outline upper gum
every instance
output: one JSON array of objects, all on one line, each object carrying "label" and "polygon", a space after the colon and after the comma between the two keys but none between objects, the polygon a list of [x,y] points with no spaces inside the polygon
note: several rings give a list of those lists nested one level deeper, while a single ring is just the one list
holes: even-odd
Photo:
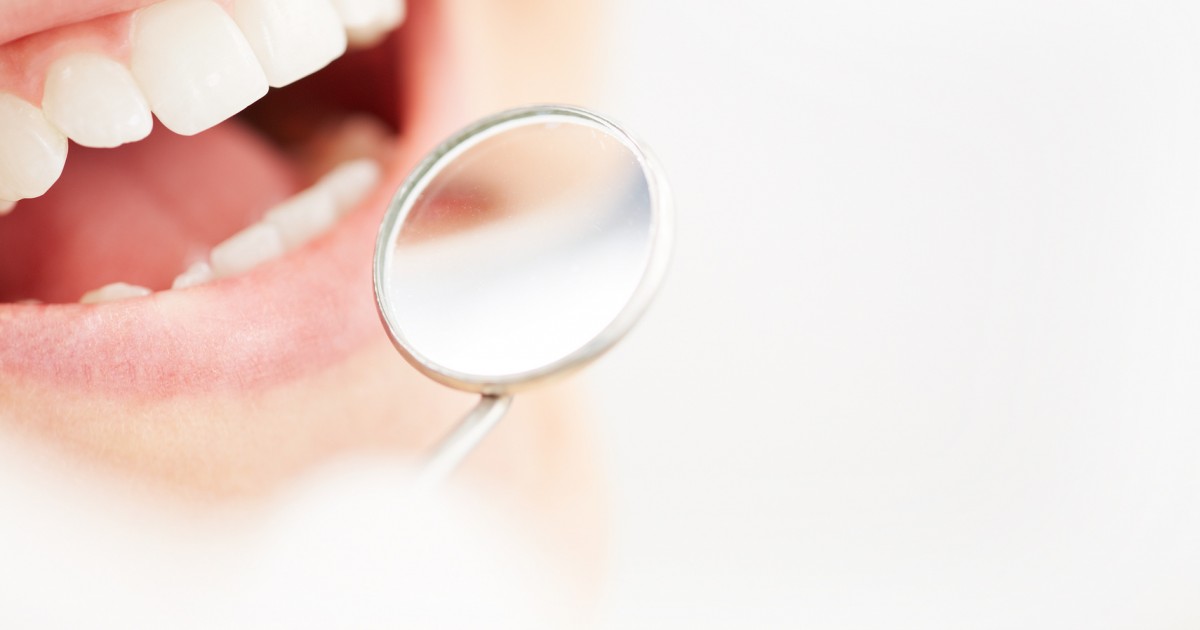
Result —
[{"label": "upper gum", "polygon": [[132,12],[126,12],[37,33],[0,47],[0,91],[11,93],[32,103],[40,103],[48,67],[57,59],[68,54],[85,51],[100,53],[126,63],[129,55],[129,36]]},{"label": "upper gum", "polygon": [[[0,19],[0,46],[37,33],[52,31],[58,28],[87,22],[102,17],[132,12],[138,9],[155,3],[159,0],[4,0],[3,19]],[[220,4],[228,5],[231,0],[214,0]]]},{"label": "upper gum", "polygon": [[[157,2],[136,2],[134,8],[37,32],[0,45],[0,91],[10,93],[35,104],[41,102],[47,69],[58,58],[76,52],[93,52],[103,54],[124,63],[129,63],[132,19],[137,9]],[[211,0],[229,12],[234,0]]]}]

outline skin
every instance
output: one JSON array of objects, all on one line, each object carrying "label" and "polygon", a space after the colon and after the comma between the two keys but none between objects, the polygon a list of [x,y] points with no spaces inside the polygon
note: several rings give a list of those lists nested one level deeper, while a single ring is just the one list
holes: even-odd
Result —
[{"label": "skin", "polygon": [[[437,41],[424,42],[426,62],[412,69],[426,85],[438,86],[438,73],[457,76],[452,85],[411,96],[410,112],[452,112],[424,117],[425,126],[405,134],[388,169],[385,185],[329,236],[287,264],[345,264],[348,319],[313,323],[312,338],[337,340],[336,349],[296,355],[294,330],[251,342],[216,370],[209,354],[190,364],[185,353],[147,357],[145,365],[175,368],[139,370],[136,362],[116,378],[111,369],[87,369],[121,351],[116,345],[98,353],[95,344],[118,339],[127,345],[140,337],[137,329],[119,331],[123,307],[118,304],[84,312],[74,305],[44,306],[0,305],[0,337],[17,340],[0,352],[0,430],[25,435],[57,452],[61,465],[82,472],[104,470],[147,497],[169,497],[201,510],[268,500],[311,471],[348,454],[419,455],[473,404],[475,397],[437,386],[403,362],[383,333],[370,302],[368,266],[348,253],[370,251],[371,231],[391,190],[432,139],[477,116],[514,104],[541,101],[587,102],[597,10],[591,3],[532,0],[484,3],[446,0],[441,7],[445,32]],[[604,538],[600,485],[584,417],[569,382],[519,396],[511,414],[470,459],[456,479],[483,487],[485,499],[517,514],[576,581],[580,594],[590,591],[598,578]],[[279,282],[288,267],[281,263],[181,297],[164,293],[149,299],[163,322],[194,330],[194,303],[237,309]],[[55,24],[62,4],[18,1],[0,5],[0,25],[7,13],[38,29]],[[98,335],[80,346],[63,349],[34,336],[77,327],[81,312],[97,321]],[[94,17],[105,13],[85,1],[72,16]],[[22,33],[13,26],[0,40]],[[205,334],[220,337],[221,323]],[[140,311],[127,321],[146,322]],[[312,287],[288,287],[304,295]],[[45,323],[59,316],[62,328]]]}]

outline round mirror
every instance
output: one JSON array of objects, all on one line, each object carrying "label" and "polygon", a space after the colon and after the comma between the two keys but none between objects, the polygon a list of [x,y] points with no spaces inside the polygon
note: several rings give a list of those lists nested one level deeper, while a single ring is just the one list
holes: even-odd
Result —
[{"label": "round mirror", "polygon": [[578,368],[610,347],[627,332],[647,306],[665,270],[670,233],[669,204],[665,183],[645,152],[617,125],[591,112],[566,106],[539,106],[505,112],[474,124],[439,146],[413,172],[390,204],[377,243],[374,274],[377,303],[387,331],[402,354],[421,371],[446,385],[487,394],[510,393],[526,385]]}]

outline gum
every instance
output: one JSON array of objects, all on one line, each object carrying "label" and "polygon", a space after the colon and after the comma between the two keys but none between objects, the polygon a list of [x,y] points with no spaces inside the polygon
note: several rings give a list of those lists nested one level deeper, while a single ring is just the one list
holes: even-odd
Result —
[{"label": "gum", "polygon": [[0,44],[5,44],[35,33],[52,30],[59,27],[86,22],[98,18],[128,12],[152,3],[158,0],[4,0],[0,23]]},{"label": "gum", "polygon": [[[75,52],[93,52],[106,55],[123,63],[128,63],[133,18],[137,8],[155,3],[146,0],[18,0],[17,8],[5,7],[0,31],[0,68],[0,91],[8,92],[35,104],[40,104],[48,67],[58,58]],[[217,4],[229,11],[233,0],[215,0]]]}]

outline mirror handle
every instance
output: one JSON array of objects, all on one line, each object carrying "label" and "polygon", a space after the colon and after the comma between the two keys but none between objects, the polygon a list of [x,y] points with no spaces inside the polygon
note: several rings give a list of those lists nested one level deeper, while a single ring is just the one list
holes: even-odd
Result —
[{"label": "mirror handle", "polygon": [[480,399],[476,406],[442,439],[427,458],[417,478],[416,489],[419,493],[427,492],[435,488],[458,467],[461,462],[505,415],[512,403],[512,395],[490,395],[484,394]]}]

